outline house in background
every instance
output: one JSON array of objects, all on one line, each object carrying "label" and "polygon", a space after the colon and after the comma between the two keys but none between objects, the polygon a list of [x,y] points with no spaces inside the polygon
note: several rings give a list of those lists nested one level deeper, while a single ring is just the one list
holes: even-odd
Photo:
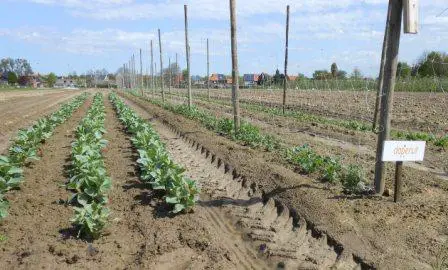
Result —
[{"label": "house in background", "polygon": [[288,75],[287,78],[287,79],[289,82],[293,82],[296,81],[296,80],[299,76]]},{"label": "house in background", "polygon": [[259,76],[256,74],[244,74],[243,77],[244,86],[249,87],[256,85],[258,82]]},{"label": "house in background", "polygon": [[72,79],[67,78],[62,76],[63,77],[58,77],[54,86],[56,88],[74,88],[75,86],[75,81]]},{"label": "house in background", "polygon": [[213,74],[210,76],[210,80],[211,84],[226,84],[227,80],[226,81],[226,76],[223,74]]}]

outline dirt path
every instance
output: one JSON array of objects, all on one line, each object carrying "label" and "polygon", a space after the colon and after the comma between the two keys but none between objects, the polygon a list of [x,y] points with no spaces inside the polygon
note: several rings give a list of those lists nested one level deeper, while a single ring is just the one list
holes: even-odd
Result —
[{"label": "dirt path", "polygon": [[0,121],[1,125],[0,134],[0,153],[4,152],[9,144],[9,139],[11,139],[20,128],[24,128],[32,124],[36,120],[45,115],[57,110],[61,104],[82,93],[80,92],[69,92],[55,93],[51,92],[51,94],[30,97],[26,96],[17,100],[10,100],[0,103]]},{"label": "dirt path", "polygon": [[83,116],[89,105],[88,101],[78,110],[67,121],[56,128],[53,134],[42,147],[43,157],[38,161],[33,162],[31,166],[25,169],[25,181],[21,186],[20,190],[12,191],[7,194],[11,204],[10,214],[0,225],[0,233],[8,239],[1,243],[0,257],[2,268],[9,269],[30,269],[39,266],[52,265],[58,262],[71,259],[66,257],[69,247],[60,248],[60,230],[69,227],[69,220],[73,213],[72,208],[59,204],[60,200],[66,200],[70,194],[62,186],[66,178],[66,166],[71,150],[71,142],[73,135],[73,129]]}]

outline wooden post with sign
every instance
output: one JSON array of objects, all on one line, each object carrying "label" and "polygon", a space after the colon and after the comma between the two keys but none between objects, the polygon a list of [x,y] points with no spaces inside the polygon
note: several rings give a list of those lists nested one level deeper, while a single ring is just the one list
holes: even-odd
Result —
[{"label": "wooden post with sign", "polygon": [[401,196],[401,185],[402,187],[401,181],[402,173],[403,161],[397,161],[396,163],[395,176],[394,195],[394,202],[398,202],[400,200]]},{"label": "wooden post with sign", "polygon": [[383,162],[390,161],[396,162],[395,171],[394,199],[397,203],[400,199],[401,188],[402,184],[401,181],[402,173],[403,161],[422,161],[424,158],[424,154],[426,145],[426,141],[385,141],[382,156],[381,158]]},{"label": "wooden post with sign", "polygon": [[389,31],[386,31],[384,40],[386,49],[386,52],[384,66],[384,78],[381,92],[383,95],[381,102],[380,123],[377,144],[375,170],[375,182],[374,180],[376,194],[383,194],[385,186],[384,176],[385,166],[384,162],[382,161],[384,142],[389,139],[390,133],[390,112],[392,111],[393,101],[393,95],[395,84],[398,59],[402,14],[402,0],[389,0],[390,10],[387,19]]}]

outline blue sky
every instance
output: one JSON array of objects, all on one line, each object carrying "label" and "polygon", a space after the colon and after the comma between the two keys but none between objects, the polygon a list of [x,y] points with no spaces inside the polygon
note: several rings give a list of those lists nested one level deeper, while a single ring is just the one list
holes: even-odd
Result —
[{"label": "blue sky", "polygon": [[[139,48],[143,49],[144,71],[149,64],[149,40],[154,40],[155,57],[159,66],[157,28],[161,28],[162,36],[164,66],[178,54],[180,67],[185,67],[185,57],[183,5],[188,3],[192,74],[206,74],[206,38],[210,38],[211,62],[211,72],[230,74],[231,68],[228,0],[193,0],[187,1],[163,0],[0,0],[2,7],[0,11],[0,57],[27,58],[36,71],[43,73],[53,72],[64,74],[74,71],[80,74],[90,69],[105,68],[114,73],[133,53],[137,55]],[[366,76],[377,76],[378,72],[388,0],[312,0],[304,1],[267,0],[263,1],[247,0],[237,0],[238,44],[240,73],[274,72],[276,68],[283,70],[285,9],[287,4],[291,5],[290,33],[289,74],[303,73],[309,77],[315,69],[329,69],[332,62],[336,62],[340,69],[350,72],[357,66]],[[420,6],[420,33],[416,35],[402,35],[400,47],[400,59],[412,63],[426,50],[439,50],[448,52],[448,11],[443,12],[448,6],[448,0],[421,1]]]}]

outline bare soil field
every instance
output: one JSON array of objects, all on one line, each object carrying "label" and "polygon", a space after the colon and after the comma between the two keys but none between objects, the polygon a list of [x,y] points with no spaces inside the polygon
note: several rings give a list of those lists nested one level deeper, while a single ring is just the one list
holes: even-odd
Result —
[{"label": "bare soil field", "polygon": [[150,111],[128,100],[128,104],[151,123],[167,146],[168,151],[175,162],[184,166],[188,176],[198,181],[202,189],[200,200],[193,213],[173,216],[157,194],[139,181],[136,165],[136,155],[129,138],[115,114],[110,103],[106,101],[106,138],[109,142],[104,154],[107,172],[112,177],[113,187],[108,205],[112,213],[107,233],[98,240],[87,242],[76,237],[69,221],[73,214],[71,208],[64,203],[71,194],[61,185],[66,181],[70,154],[75,128],[88,109],[90,101],[83,105],[68,121],[57,127],[52,137],[41,147],[42,157],[25,168],[25,181],[20,189],[6,194],[11,203],[10,216],[0,223],[0,233],[3,239],[0,245],[0,264],[6,269],[271,269],[279,268],[322,269],[353,269],[361,266],[359,260],[355,260],[351,252],[342,248],[324,233],[319,233],[292,210],[277,201],[264,199],[260,189],[248,187],[245,179],[234,175],[227,163],[214,157],[165,124]]},{"label": "bare soil field", "polygon": [[[109,101],[105,100],[106,109],[105,134],[108,144],[104,152],[106,170],[113,184],[108,205],[112,213],[105,235],[94,241],[79,240],[70,222],[74,210],[66,203],[71,194],[63,185],[67,181],[71,150],[75,129],[91,104],[92,97],[65,122],[56,128],[53,134],[41,147],[41,159],[28,164],[25,169],[25,180],[20,189],[11,191],[6,195],[11,204],[10,215],[0,223],[0,264],[2,269],[372,269],[430,269],[440,258],[442,244],[448,241],[447,221],[448,182],[434,179],[432,172],[412,169],[405,170],[402,201],[394,204],[389,197],[352,196],[343,195],[338,187],[321,183],[310,176],[299,175],[276,153],[248,148],[207,130],[198,123],[167,111],[144,100],[130,95],[123,95],[125,102],[151,124],[162,140],[173,161],[185,167],[187,176],[197,181],[201,188],[200,200],[192,213],[173,215],[158,194],[140,181],[136,150],[131,145],[130,137],[118,119]],[[285,142],[296,143],[300,140],[295,136],[285,136]],[[335,149],[323,143],[319,150],[331,152]],[[286,135],[286,131],[278,127],[278,135]],[[210,110],[210,104],[203,102],[202,108]],[[226,107],[222,106],[219,113],[225,113]]]},{"label": "bare soil field", "polygon": [[15,133],[21,128],[25,128],[31,125],[37,119],[58,109],[59,105],[69,100],[75,96],[80,94],[82,92],[51,90],[41,91],[36,89],[36,92],[32,91],[14,92],[0,93],[0,121],[1,125],[0,134],[0,153],[3,153],[7,148],[9,144],[9,139],[13,138]]},{"label": "bare soil field", "polygon": [[[298,109],[302,111],[324,116],[346,119],[356,119],[371,122],[373,118],[376,92],[372,91],[331,91],[309,90],[287,90],[286,104],[291,110]],[[394,95],[394,102],[392,114],[392,126],[398,129],[431,132],[438,134],[442,132],[448,132],[448,117],[445,116],[448,109],[448,93],[418,92],[396,92]],[[281,107],[283,91],[241,89],[240,94],[240,98],[241,102],[254,103],[277,107]],[[213,89],[211,93],[212,98],[231,100],[231,91],[227,89]],[[196,90],[193,92],[198,96],[206,97],[207,93],[206,89]],[[172,93],[180,93],[185,96],[185,89],[175,89]]]},{"label": "bare soil field", "polygon": [[[246,186],[261,190],[263,201],[273,199],[291,209],[307,222],[308,226],[318,232],[327,234],[332,243],[339,243],[345,251],[353,252],[354,257],[368,265],[380,269],[428,269],[440,259],[441,246],[448,240],[447,221],[447,201],[448,182],[435,177],[433,173],[424,170],[406,169],[403,176],[405,184],[403,191],[403,201],[394,204],[391,197],[351,196],[342,195],[340,188],[321,183],[311,176],[305,176],[294,172],[294,168],[285,164],[282,158],[275,153],[251,149],[238,144],[207,130],[198,123],[167,111],[136,97],[127,96],[186,136],[191,140],[199,143],[213,154],[231,165],[246,182]],[[388,167],[387,175],[392,176],[392,168]],[[318,151],[330,151],[326,149],[324,144]],[[386,180],[390,183],[391,177]],[[292,139],[297,143],[297,138]]]}]

